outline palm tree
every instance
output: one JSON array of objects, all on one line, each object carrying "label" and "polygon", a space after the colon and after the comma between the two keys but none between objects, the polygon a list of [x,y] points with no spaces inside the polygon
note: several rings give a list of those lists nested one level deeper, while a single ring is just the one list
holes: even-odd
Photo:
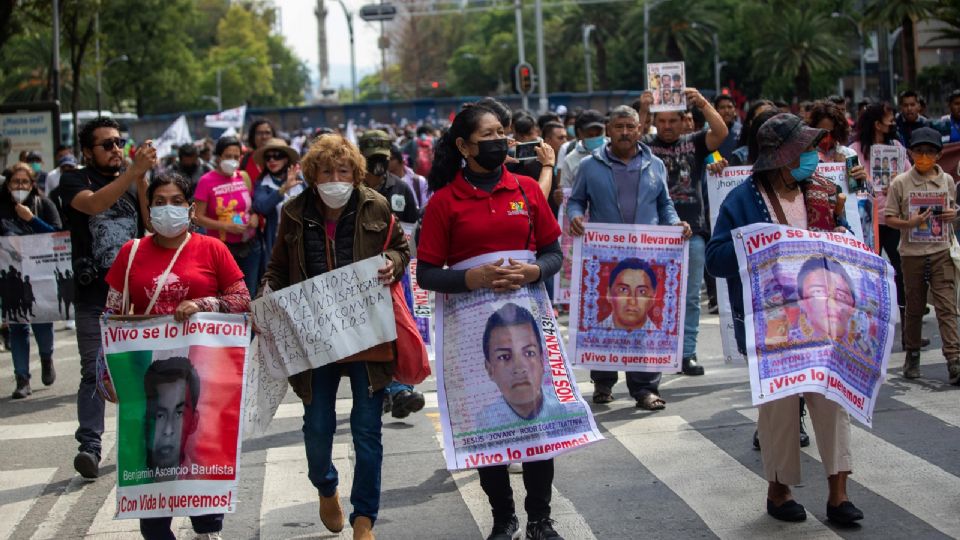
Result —
[{"label": "palm tree", "polygon": [[575,5],[564,12],[562,16],[562,30],[558,42],[574,45],[582,42],[582,26],[588,24],[593,24],[595,28],[591,35],[591,44],[593,48],[594,59],[599,90],[611,89],[608,60],[610,44],[617,35],[617,30],[623,15],[624,9],[620,3],[585,5]]},{"label": "palm tree", "polygon": [[844,55],[837,34],[834,30],[835,24],[828,13],[805,6],[784,4],[767,8],[762,21],[758,21],[761,30],[760,43],[753,56],[754,71],[760,75],[772,73],[793,79],[797,98],[803,100],[811,98],[811,75],[816,72],[842,69],[849,63]]},{"label": "palm tree", "polygon": [[[649,32],[651,49],[660,51],[668,61],[684,61],[691,53],[705,53],[713,47],[711,33],[717,31],[721,20],[716,4],[703,0],[670,0],[659,3],[649,10],[650,21]],[[623,23],[622,28],[628,40],[638,44],[643,43],[643,2],[639,2],[627,15]]]},{"label": "palm tree", "polygon": [[905,78],[908,86],[914,86],[916,82],[917,70],[917,50],[915,30],[916,22],[933,17],[941,4],[940,0],[872,0],[865,13],[868,20],[880,25],[892,28],[899,26],[902,30],[902,41],[905,63]]}]

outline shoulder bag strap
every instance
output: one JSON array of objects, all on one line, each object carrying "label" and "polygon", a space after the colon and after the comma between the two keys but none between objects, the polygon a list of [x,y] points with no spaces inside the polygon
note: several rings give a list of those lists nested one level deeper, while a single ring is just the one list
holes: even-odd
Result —
[{"label": "shoulder bag strap", "polygon": [[140,239],[135,239],[129,255],[125,273],[122,300],[122,315],[126,315],[130,314],[131,308],[129,304],[129,277],[134,257],[139,247]]},{"label": "shoulder bag strap", "polygon": [[788,225],[782,206],[776,194],[770,185],[768,180],[764,177],[759,182],[770,201],[777,219],[780,224],[784,225]]},{"label": "shoulder bag strap", "polygon": [[386,239],[382,251],[386,251],[389,246],[395,224],[395,216],[391,211],[390,216],[390,223],[387,230]]},{"label": "shoulder bag strap", "polygon": [[177,249],[167,267],[158,279],[155,291],[144,313],[146,315],[150,314],[156,302],[172,268],[179,257],[182,251],[191,238],[191,233],[187,233],[187,236]]}]

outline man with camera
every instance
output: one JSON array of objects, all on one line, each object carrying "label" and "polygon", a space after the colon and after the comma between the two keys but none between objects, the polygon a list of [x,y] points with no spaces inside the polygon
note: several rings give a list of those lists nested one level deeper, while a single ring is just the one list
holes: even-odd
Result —
[{"label": "man with camera", "polygon": [[78,428],[75,435],[79,443],[79,451],[74,460],[74,468],[86,479],[97,479],[101,454],[101,438],[104,428],[104,399],[97,390],[98,381],[97,358],[101,342],[100,317],[104,310],[108,288],[103,278],[124,242],[142,234],[141,207],[138,195],[145,197],[145,174],[156,165],[156,150],[151,147],[149,141],[138,149],[132,165],[125,168],[124,153],[125,140],[120,138],[119,126],[113,119],[97,118],[84,125],[79,137],[86,167],[63,175],[60,188],[62,201],[71,226],[72,261],[75,284],[75,314],[77,342],[81,360],[81,378],[77,398]]}]

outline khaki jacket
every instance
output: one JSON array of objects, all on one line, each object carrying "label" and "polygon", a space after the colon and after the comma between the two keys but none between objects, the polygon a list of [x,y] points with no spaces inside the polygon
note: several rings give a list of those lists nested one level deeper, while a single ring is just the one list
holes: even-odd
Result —
[{"label": "khaki jacket", "polygon": [[[383,250],[390,221],[391,210],[385,198],[373,190],[361,185],[356,187],[359,197],[357,207],[352,261],[356,262],[383,253],[394,263],[394,279],[398,279],[408,267],[410,252],[399,222],[395,223],[387,250]],[[307,279],[303,237],[303,216],[305,204],[309,200],[305,191],[282,208],[277,240],[273,248],[261,288],[266,284],[271,290],[276,291]],[[366,362],[370,394],[383,388],[392,381],[395,362]],[[289,377],[289,381],[295,392],[305,404],[312,402],[312,369]]]}]

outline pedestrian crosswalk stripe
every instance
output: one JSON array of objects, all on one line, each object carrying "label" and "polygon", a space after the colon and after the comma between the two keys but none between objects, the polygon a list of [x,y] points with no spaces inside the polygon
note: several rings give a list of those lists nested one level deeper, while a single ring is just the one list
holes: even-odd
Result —
[{"label": "pedestrian crosswalk stripe", "polygon": [[[0,425],[0,441],[5,441],[20,440],[73,435],[77,431],[78,423],[75,419],[71,421],[49,422],[12,425]],[[116,417],[109,416],[105,418],[105,432],[114,432],[116,424]]]},{"label": "pedestrian crosswalk stripe", "polygon": [[767,487],[765,480],[745,467],[677,416],[649,416],[634,419],[611,428],[610,432],[637,460],[690,506],[711,530],[720,538],[838,538],[832,531],[816,519],[809,519],[805,522],[785,524],[764,515],[764,503]]},{"label": "pedestrian crosswalk stripe", "polygon": [[[486,537],[493,525],[493,520],[488,499],[481,487],[477,470],[464,470],[451,473],[460,494],[475,521],[482,536]],[[595,540],[592,530],[576,509],[571,501],[563,496],[554,485],[551,497],[551,517],[556,521],[555,528],[562,537],[580,540]],[[515,502],[522,502],[516,506],[521,509],[526,494],[521,475],[511,475],[511,485]],[[439,415],[435,413],[428,413],[436,431],[435,436],[439,449],[443,449],[443,436],[439,429]],[[518,515],[522,526],[525,521],[518,511]]]},{"label": "pedestrian crosswalk stripe", "polygon": [[17,526],[29,510],[56,472],[57,468],[40,468],[36,469],[23,469],[7,471],[0,471],[0,523],[0,540],[5,540],[12,535]]},{"label": "pedestrian crosswalk stripe", "polygon": [[888,383],[897,385],[893,392],[892,399],[940,420],[955,427],[960,427],[960,409],[957,405],[959,399],[956,388],[946,387],[936,390],[921,384],[897,377],[891,377]]},{"label": "pedestrian crosswalk stripe", "polygon": [[[960,530],[960,478],[921,458],[903,450],[853,423],[851,427],[851,452],[855,463],[852,479],[869,490],[881,496],[949,536],[956,536]],[[810,433],[812,444],[802,451],[815,459],[820,460],[815,441],[815,434],[812,429]],[[745,409],[738,412],[756,421],[757,409]],[[863,463],[862,467],[856,467],[856,463]]]},{"label": "pedestrian crosswalk stripe", "polygon": [[[302,402],[298,401],[293,403],[282,403],[278,408],[274,418],[276,419],[295,418],[299,418],[303,416],[303,407]],[[336,400],[336,410],[338,414],[348,414],[352,407],[353,402],[352,398],[341,398]],[[425,403],[424,409],[434,409],[438,408],[437,391],[423,392]]]},{"label": "pedestrian crosswalk stripe", "polygon": [[[300,444],[268,449],[265,462],[260,519],[260,538],[278,539],[315,538],[318,530],[325,530],[319,518],[319,505],[318,492],[307,477],[308,467],[304,446]],[[345,512],[349,512],[349,497],[353,474],[353,469],[349,459],[349,444],[334,443],[332,452],[333,462],[338,471],[341,500]],[[338,538],[352,538],[351,528],[347,524]]]},{"label": "pedestrian crosswalk stripe", "polygon": [[[85,491],[83,488],[90,483],[81,478],[78,474],[70,479],[63,493],[59,495],[51,508],[32,536],[30,540],[53,540],[61,538],[59,530]],[[116,439],[115,432],[110,431],[103,434],[101,440],[103,455],[110,456],[113,452]]]}]

